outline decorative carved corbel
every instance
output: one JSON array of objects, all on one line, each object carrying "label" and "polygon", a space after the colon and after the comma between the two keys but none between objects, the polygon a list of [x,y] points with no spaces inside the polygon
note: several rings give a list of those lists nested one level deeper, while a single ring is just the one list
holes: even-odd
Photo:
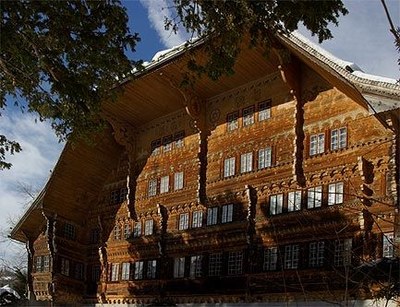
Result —
[{"label": "decorative carved corbel", "polygon": [[282,79],[286,85],[287,85],[295,103],[294,122],[294,132],[295,136],[294,140],[293,165],[293,178],[301,188],[306,186],[306,180],[303,167],[303,162],[304,142],[305,136],[303,126],[304,128],[304,103],[301,96],[301,66],[299,61],[291,55],[289,50],[282,48],[273,48],[279,60],[278,70],[280,70]]}]

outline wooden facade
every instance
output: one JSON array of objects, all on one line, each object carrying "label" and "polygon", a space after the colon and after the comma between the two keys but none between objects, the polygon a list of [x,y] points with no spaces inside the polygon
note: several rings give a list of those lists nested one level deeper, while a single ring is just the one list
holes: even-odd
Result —
[{"label": "wooden facade", "polygon": [[299,37],[279,37],[280,46],[266,59],[261,49],[244,49],[235,67],[236,75],[215,82],[201,78],[190,91],[179,87],[181,72],[186,64],[186,53],[178,50],[152,62],[136,80],[123,82],[124,94],[117,102],[105,104],[104,113],[111,126],[95,141],[95,146],[84,144],[67,144],[45,189],[12,232],[12,238],[26,242],[29,254],[29,289],[33,299],[58,302],[147,303],[156,302],[191,303],[305,301],[364,299],[373,297],[377,281],[358,279],[357,268],[386,257],[391,259],[398,255],[399,157],[399,130],[400,86],[386,80],[354,75],[349,67],[343,67]]}]

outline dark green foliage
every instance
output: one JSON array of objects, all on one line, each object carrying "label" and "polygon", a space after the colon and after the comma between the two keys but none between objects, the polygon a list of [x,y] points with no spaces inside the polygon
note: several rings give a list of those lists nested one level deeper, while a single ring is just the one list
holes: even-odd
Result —
[{"label": "dark green foliage", "polygon": [[22,151],[20,146],[17,142],[8,140],[4,135],[0,135],[0,170],[7,169],[8,169],[13,165],[10,163],[5,161],[5,153],[8,152],[11,154],[15,154],[13,153]]},{"label": "dark green foliage", "polygon": [[266,1],[244,0],[174,0],[177,15],[175,19],[166,21],[167,29],[177,30],[180,24],[195,36],[211,38],[207,45],[208,60],[203,63],[198,63],[194,60],[189,63],[189,67],[194,71],[195,75],[206,74],[212,79],[216,79],[225,74],[229,75],[233,73],[233,67],[237,56],[240,51],[239,45],[246,36],[250,39],[251,45],[260,44],[268,51],[274,43],[274,35],[278,32],[287,33],[297,29],[298,25],[302,24],[322,41],[331,38],[332,34],[328,28],[329,23],[337,26],[339,15],[348,13],[341,0],[321,1],[287,0],[270,0]]},{"label": "dark green foliage", "polygon": [[[124,53],[127,48],[133,50],[139,39],[138,33],[131,34],[127,26],[128,18],[125,8],[120,5],[120,0],[76,1],[26,1],[1,1],[0,70],[0,110],[6,108],[6,97],[12,97],[21,108],[37,113],[41,120],[49,119],[58,136],[62,139],[69,137],[73,130],[75,136],[86,135],[102,126],[99,116],[100,102],[113,98],[110,89],[120,80],[129,74],[133,66],[141,64],[129,60]],[[0,156],[4,160],[4,152],[12,149],[17,152],[16,144],[5,140],[3,135]],[[2,164],[3,168],[10,166]]]}]

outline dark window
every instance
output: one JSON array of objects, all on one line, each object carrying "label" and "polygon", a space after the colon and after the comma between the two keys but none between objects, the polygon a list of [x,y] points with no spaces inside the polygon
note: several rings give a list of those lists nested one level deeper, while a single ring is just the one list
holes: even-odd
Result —
[{"label": "dark window", "polygon": [[151,142],[151,152],[152,154],[156,154],[160,153],[161,141],[161,139],[158,139]]},{"label": "dark window", "polygon": [[164,152],[171,151],[172,147],[172,139],[173,141],[172,135],[167,136],[163,137],[162,143],[163,145],[163,150]]},{"label": "dark window", "polygon": [[185,133],[184,131],[180,131],[176,133],[175,134],[174,136],[175,148],[179,148],[184,146],[184,141]]},{"label": "dark window", "polygon": [[64,225],[64,236],[66,239],[73,240],[75,239],[75,234],[76,236],[75,230],[75,226],[71,224],[67,223],[65,224]]}]

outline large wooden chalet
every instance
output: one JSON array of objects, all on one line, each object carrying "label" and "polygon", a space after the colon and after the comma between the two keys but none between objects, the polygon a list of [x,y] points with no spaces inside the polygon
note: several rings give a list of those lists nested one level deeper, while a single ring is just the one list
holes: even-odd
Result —
[{"label": "large wooden chalet", "polygon": [[[277,37],[279,42],[266,58],[262,47],[243,48],[235,66],[235,75],[215,81],[202,77],[189,89],[180,87],[180,81],[188,59],[187,51],[182,47],[164,53],[150,62],[134,81],[126,80],[120,84],[124,91],[118,101],[104,104],[104,115],[110,125],[95,141],[95,145],[67,143],[45,188],[12,231],[11,237],[26,243],[29,255],[29,292],[33,300],[83,303],[142,304],[158,302],[182,303],[295,302],[325,301],[338,302],[354,299],[370,299],[388,283],[359,269],[397,256],[400,240],[399,219],[399,144],[400,86],[392,80],[364,74],[353,65],[339,60],[298,35]],[[194,47],[190,56],[201,56],[204,43]]]}]

